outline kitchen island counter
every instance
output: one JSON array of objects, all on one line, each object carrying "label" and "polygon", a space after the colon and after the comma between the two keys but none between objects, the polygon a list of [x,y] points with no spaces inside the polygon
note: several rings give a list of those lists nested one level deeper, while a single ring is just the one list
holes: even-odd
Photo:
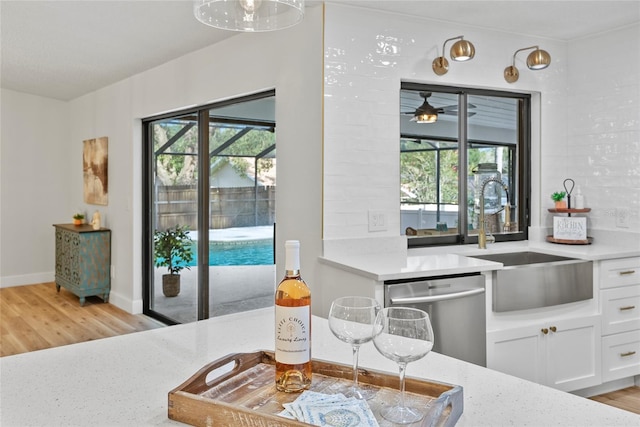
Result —
[{"label": "kitchen island counter", "polygon": [[[0,358],[0,423],[3,427],[33,425],[62,426],[137,426],[182,425],[167,418],[167,394],[206,364],[230,353],[273,349],[273,307],[197,322]],[[406,375],[464,386],[464,412],[458,426],[520,425],[571,426],[640,425],[640,416],[435,353],[431,353],[422,360],[409,364]],[[325,319],[313,317],[313,358],[351,364],[351,348],[331,335]],[[397,365],[378,354],[373,345],[369,344],[361,348],[360,361],[362,367],[397,373]]]}]

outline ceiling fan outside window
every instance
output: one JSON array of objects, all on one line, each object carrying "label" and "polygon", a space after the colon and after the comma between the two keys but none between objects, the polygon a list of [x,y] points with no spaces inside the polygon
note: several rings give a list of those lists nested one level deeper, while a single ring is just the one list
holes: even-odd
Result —
[{"label": "ceiling fan outside window", "polygon": [[[428,98],[432,96],[432,92],[420,92],[420,97],[423,98],[423,102],[413,111],[402,112],[403,115],[412,115],[411,121],[418,123],[433,123],[437,121],[439,114],[448,115],[458,115],[458,104],[452,104],[436,108],[429,103]],[[469,104],[468,109],[476,108],[474,104]],[[468,117],[475,115],[475,112],[468,112]]]}]

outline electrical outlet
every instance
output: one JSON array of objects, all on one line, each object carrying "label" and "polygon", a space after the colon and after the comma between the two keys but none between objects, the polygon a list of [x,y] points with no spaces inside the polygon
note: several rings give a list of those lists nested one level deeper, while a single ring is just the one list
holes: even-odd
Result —
[{"label": "electrical outlet", "polygon": [[371,210],[368,213],[369,219],[368,223],[368,227],[370,232],[381,231],[386,231],[387,229],[386,215],[383,211]]},{"label": "electrical outlet", "polygon": [[616,227],[621,228],[627,228],[629,227],[629,223],[630,209],[628,208],[616,208]]}]

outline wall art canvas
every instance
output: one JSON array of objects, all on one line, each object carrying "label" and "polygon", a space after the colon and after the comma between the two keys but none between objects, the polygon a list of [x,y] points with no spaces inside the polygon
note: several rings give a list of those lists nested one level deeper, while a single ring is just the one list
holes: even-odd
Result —
[{"label": "wall art canvas", "polygon": [[89,204],[104,205],[108,205],[108,140],[107,136],[83,141],[83,169],[84,191],[84,202]]}]

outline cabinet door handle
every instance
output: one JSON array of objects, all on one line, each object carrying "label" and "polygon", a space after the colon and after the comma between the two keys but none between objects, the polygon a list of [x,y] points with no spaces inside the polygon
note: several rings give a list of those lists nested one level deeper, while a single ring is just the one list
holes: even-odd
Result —
[{"label": "cabinet door handle", "polygon": [[550,328],[551,332],[555,332],[554,333],[558,330],[557,329],[555,326],[551,326]]},{"label": "cabinet door handle", "polygon": [[637,307],[634,305],[630,305],[632,306],[628,306],[620,307],[619,309],[620,311],[631,310],[635,309]]},{"label": "cabinet door handle", "polygon": [[541,332],[546,335],[547,333],[548,335],[549,330],[547,328],[543,328],[542,327]]},{"label": "cabinet door handle", "polygon": [[619,272],[619,275],[627,275],[634,274],[635,272],[635,270],[626,270],[628,271],[623,271]]},{"label": "cabinet door handle", "polygon": [[626,357],[631,356],[636,354],[636,351],[628,351],[630,352],[621,353],[620,356],[622,357]]}]

